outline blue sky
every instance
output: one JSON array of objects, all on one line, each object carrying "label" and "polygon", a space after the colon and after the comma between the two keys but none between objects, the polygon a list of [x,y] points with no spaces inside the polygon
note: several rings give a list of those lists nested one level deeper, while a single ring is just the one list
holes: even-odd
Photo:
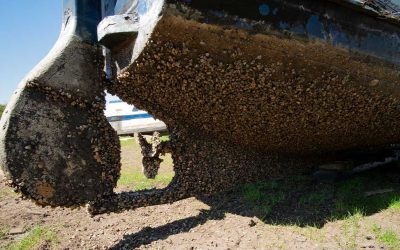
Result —
[{"label": "blue sky", "polygon": [[0,103],[5,104],[21,80],[47,53],[51,48],[57,39],[61,28],[62,4],[62,0],[2,0],[0,3],[0,24],[1,22],[0,34]]}]

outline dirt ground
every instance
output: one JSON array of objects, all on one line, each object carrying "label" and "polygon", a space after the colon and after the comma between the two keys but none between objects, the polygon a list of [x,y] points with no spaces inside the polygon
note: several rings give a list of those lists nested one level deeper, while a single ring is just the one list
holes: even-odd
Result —
[{"label": "dirt ground", "polygon": [[[400,249],[400,170],[396,169],[374,172],[371,179],[367,176],[353,177],[340,183],[318,184],[306,176],[279,180],[273,180],[255,185],[248,185],[211,197],[202,197],[186,199],[172,204],[141,208],[118,214],[110,214],[93,217],[89,216],[84,208],[75,210],[56,208],[41,208],[29,201],[20,199],[7,188],[3,182],[0,186],[0,249]],[[123,143],[123,166],[125,173],[140,172],[139,147],[134,143]],[[386,188],[388,193],[357,201],[357,195],[352,199],[352,188],[360,190],[361,185],[371,191]],[[165,176],[150,184],[157,187],[165,185],[172,175],[171,160],[167,158],[160,176]],[[126,185],[128,178],[119,185],[118,190],[125,190],[132,186]],[[370,203],[362,203],[366,200]]]}]

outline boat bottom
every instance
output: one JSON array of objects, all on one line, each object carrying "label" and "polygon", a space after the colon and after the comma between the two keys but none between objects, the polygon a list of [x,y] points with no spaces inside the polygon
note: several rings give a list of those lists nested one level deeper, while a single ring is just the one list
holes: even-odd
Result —
[{"label": "boat bottom", "polygon": [[170,131],[175,177],[167,189],[119,194],[114,195],[91,205],[90,210],[94,214],[109,211],[118,211],[143,206],[172,202],[186,197],[212,193],[228,189],[240,184],[264,179],[268,177],[308,173],[323,163],[340,160],[343,152],[366,152],[383,149],[400,141],[400,109],[398,67],[376,59],[359,55],[323,42],[302,40],[268,34],[252,34],[236,28],[200,23],[167,13],[158,23],[144,50],[131,66],[120,72],[114,85],[109,87],[110,92],[116,94],[125,101],[147,111],[167,124]]}]

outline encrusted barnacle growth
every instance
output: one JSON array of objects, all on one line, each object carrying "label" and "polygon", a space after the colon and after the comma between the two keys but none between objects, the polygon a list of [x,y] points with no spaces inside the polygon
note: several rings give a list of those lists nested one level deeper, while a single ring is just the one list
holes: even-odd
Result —
[{"label": "encrusted barnacle growth", "polygon": [[[119,178],[120,164],[120,150],[118,137],[104,116],[103,111],[105,104],[105,75],[103,71],[104,60],[101,47],[95,41],[96,26],[101,17],[100,1],[65,1],[66,9],[62,32],[57,42],[49,53],[21,82],[7,106],[7,110],[0,120],[0,165],[11,185],[25,197],[32,199],[41,205],[75,207],[111,194]],[[90,5],[93,9],[89,14],[84,5]]]},{"label": "encrusted barnacle growth", "polygon": [[142,134],[139,134],[138,137],[139,144],[141,148],[141,152],[143,156],[142,163],[143,169],[143,173],[147,179],[154,179],[158,173],[162,159],[159,158],[160,152],[157,151],[157,147],[159,146],[161,142],[160,143],[159,133],[155,132],[150,143],[147,142],[146,138],[144,138]]},{"label": "encrusted barnacle growth", "polygon": [[[270,176],[278,176],[310,171],[319,164],[340,158],[341,151],[378,149],[400,140],[399,122],[400,118],[400,80],[398,64],[394,63],[397,59],[384,60],[352,51],[320,39],[305,39],[293,33],[285,35],[270,27],[266,23],[243,19],[224,13],[201,12],[206,4],[193,1],[192,8],[177,1],[166,1],[160,19],[155,19],[154,28],[144,27],[133,47],[134,62],[119,72],[115,82],[108,90],[127,102],[147,111],[167,124],[171,133],[171,147],[174,164],[175,177],[167,189],[120,194],[90,206],[90,210],[93,214],[108,211],[119,211],[140,206],[171,202],[188,196],[211,193],[230,188],[240,183],[251,182]],[[374,17],[363,16],[364,22],[369,24]],[[327,31],[320,31],[329,33],[331,24],[326,24]],[[360,44],[369,44],[368,40],[360,40]],[[393,24],[392,29],[399,30]],[[118,61],[118,55],[113,58]]]},{"label": "encrusted barnacle growth", "polygon": [[[5,148],[7,152],[6,164],[4,170],[12,181],[8,183],[17,191],[41,205],[64,206],[75,206],[83,204],[90,200],[94,200],[101,196],[111,194],[119,177],[120,167],[120,154],[119,141],[114,130],[109,125],[103,114],[104,103],[104,96],[100,96],[92,102],[80,98],[68,91],[46,87],[36,82],[28,82],[23,93],[25,102],[22,109],[18,106],[14,107],[13,111],[16,115],[11,114],[9,123],[16,125],[8,127]],[[20,117],[28,117],[35,112],[35,118],[32,122]]]}]

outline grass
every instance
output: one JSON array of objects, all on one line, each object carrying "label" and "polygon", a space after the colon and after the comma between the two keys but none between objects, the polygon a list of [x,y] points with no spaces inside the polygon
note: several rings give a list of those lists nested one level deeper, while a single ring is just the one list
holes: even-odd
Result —
[{"label": "grass", "polygon": [[27,250],[37,248],[40,243],[45,242],[49,244],[54,244],[57,240],[57,236],[55,232],[48,228],[40,226],[37,226],[30,230],[26,236],[17,242],[13,243],[6,248],[8,250]]},{"label": "grass", "polygon": [[[335,212],[334,216],[338,218],[345,217],[348,212],[352,213],[356,211],[360,211],[365,214],[372,214],[387,208],[395,208],[399,209],[400,205],[400,191],[396,189],[395,184],[391,184],[381,176],[372,174],[370,175],[364,175],[349,179],[339,184],[336,195]],[[394,188],[394,192],[385,193],[385,194],[374,195],[370,197],[365,197],[365,192],[373,190],[385,189],[388,188]]]},{"label": "grass", "polygon": [[398,212],[400,212],[400,198],[398,197],[396,197],[392,199],[389,205],[389,208]]},{"label": "grass", "polygon": [[136,139],[133,137],[120,137],[120,140],[121,148],[124,147],[132,146],[137,145]]},{"label": "grass", "polygon": [[166,136],[162,136],[160,139],[162,143],[163,142],[170,141],[170,137],[168,135],[164,135]]},{"label": "grass", "polygon": [[[261,182],[254,184],[247,184],[243,186],[243,195],[246,201],[253,205],[258,211],[262,213],[264,218],[271,212],[274,206],[285,199],[286,195],[284,191],[280,189],[279,183],[275,181],[269,181],[267,182]],[[273,192],[266,192],[271,191]]]},{"label": "grass", "polygon": [[0,188],[0,200],[2,200],[6,198],[15,197],[19,196],[14,192],[13,191],[11,188],[5,187],[4,188]]},{"label": "grass", "polygon": [[5,109],[5,105],[1,105],[0,103],[0,119]]},{"label": "grass", "polygon": [[122,170],[121,172],[121,176],[118,182],[118,186],[129,186],[134,185],[134,187],[133,191],[137,191],[141,190],[154,188],[168,185],[171,181],[174,175],[174,173],[166,174],[158,174],[155,179],[148,179],[141,173],[140,173],[133,171],[126,170]]},{"label": "grass", "polygon": [[400,249],[400,237],[392,230],[384,230],[380,227],[378,225],[374,224],[372,227],[372,231],[373,231],[378,241],[385,245],[390,249],[394,249],[392,250],[399,249]]},{"label": "grass", "polygon": [[[283,179],[275,180],[268,180],[261,182],[252,184],[248,184],[241,186],[242,196],[245,202],[253,208],[259,218],[266,222],[271,222],[288,225],[315,226],[322,226],[328,221],[333,221],[342,220],[346,221],[380,212],[381,210],[389,209],[395,211],[400,211],[400,191],[398,183],[392,181],[389,177],[398,172],[395,168],[390,167],[383,169],[378,169],[353,176],[335,183],[316,184],[309,176],[294,176]],[[381,190],[384,189],[391,189],[394,191],[381,194],[372,195],[367,197],[366,193],[372,191]]]},{"label": "grass", "polygon": [[[265,223],[276,225],[279,229],[283,226],[290,227],[291,231],[302,235],[315,242],[322,243],[326,240],[330,240],[326,236],[326,230],[323,226],[328,222],[336,222],[339,227],[339,233],[334,235],[333,238],[340,249],[357,249],[360,239],[363,239],[363,233],[367,230],[365,217],[387,209],[400,213],[400,190],[397,182],[390,176],[395,176],[399,170],[388,168],[362,173],[334,183],[317,184],[306,176],[295,176],[277,180],[268,180],[258,183],[242,185],[241,187],[243,200],[253,211],[255,215]],[[380,230],[375,229],[376,239],[390,249],[400,249],[400,237],[394,230]],[[383,189],[393,189],[393,192],[372,195],[367,197],[365,193]]]},{"label": "grass", "polygon": [[0,240],[6,237],[7,236],[10,229],[10,226],[8,225],[0,225]]},{"label": "grass", "polygon": [[309,226],[301,227],[297,225],[291,227],[292,231],[296,232],[299,234],[304,236],[313,241],[321,243],[325,241],[326,239],[326,235],[324,231],[324,230],[319,229],[317,226]]},{"label": "grass", "polygon": [[323,188],[323,189],[307,194],[300,198],[299,202],[301,205],[312,204],[316,205],[320,205],[327,201],[330,198],[331,194],[331,190],[327,188]]},{"label": "grass", "polygon": [[349,212],[347,218],[345,218],[341,227],[342,233],[340,238],[345,241],[344,242],[339,240],[337,240],[339,244],[344,249],[356,249],[357,247],[357,238],[360,232],[360,228],[361,226],[360,222],[364,216],[363,212],[359,210],[354,210],[356,211]]}]

